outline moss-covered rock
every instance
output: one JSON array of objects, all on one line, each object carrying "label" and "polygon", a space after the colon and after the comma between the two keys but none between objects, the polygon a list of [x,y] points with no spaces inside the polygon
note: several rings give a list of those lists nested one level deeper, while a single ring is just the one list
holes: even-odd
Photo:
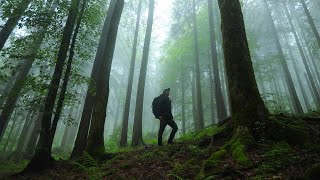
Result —
[{"label": "moss-covered rock", "polygon": [[319,180],[320,178],[320,163],[318,163],[314,165],[308,169],[307,170],[305,174],[305,178],[309,179],[310,180]]}]

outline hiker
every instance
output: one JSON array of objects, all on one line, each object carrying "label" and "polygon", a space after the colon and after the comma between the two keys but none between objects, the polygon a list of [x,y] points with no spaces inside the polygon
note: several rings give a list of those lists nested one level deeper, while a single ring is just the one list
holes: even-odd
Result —
[{"label": "hiker", "polygon": [[158,145],[160,146],[164,145],[162,143],[162,136],[165,128],[168,124],[172,129],[169,139],[168,140],[168,144],[173,144],[173,140],[176,133],[178,129],[177,125],[173,119],[172,113],[171,110],[171,101],[169,97],[170,93],[170,88],[166,88],[168,89],[164,89],[162,94],[156,98],[152,104],[152,106],[156,109],[152,111],[156,111],[158,112],[154,112],[156,118],[160,120],[160,126],[158,134]]}]

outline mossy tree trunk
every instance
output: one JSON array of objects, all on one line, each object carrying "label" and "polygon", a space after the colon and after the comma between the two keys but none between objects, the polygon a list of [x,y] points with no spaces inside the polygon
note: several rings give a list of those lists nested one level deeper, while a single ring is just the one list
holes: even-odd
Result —
[{"label": "mossy tree trunk", "polygon": [[135,30],[133,47],[132,52],[131,60],[128,83],[127,88],[125,104],[123,115],[122,125],[120,141],[120,146],[123,147],[127,146],[128,127],[128,123],[130,107],[131,98],[132,90],[132,86],[133,82],[134,72],[136,57],[138,40],[138,36],[140,25],[140,20],[142,5],[142,0],[139,1],[137,16],[136,25]]},{"label": "mossy tree trunk", "polygon": [[138,88],[137,95],[135,111],[133,130],[132,143],[133,146],[137,146],[142,144],[143,143],[142,138],[142,125],[144,97],[145,85],[147,69],[149,55],[149,51],[151,39],[152,28],[153,24],[154,10],[154,0],[149,0],[149,11],[148,15],[147,26],[144,44],[142,61],[141,62],[141,66],[138,84]]},{"label": "mossy tree trunk", "polygon": [[121,16],[124,4],[124,0],[117,0],[111,22],[106,44],[102,58],[103,58],[102,64],[99,70],[99,75],[98,82],[96,85],[96,89],[95,102],[93,107],[93,111],[91,124],[89,132],[88,141],[86,149],[89,154],[96,158],[100,158],[104,156],[105,152],[104,139],[104,130],[106,115],[106,111],[109,94],[109,84],[110,74],[113,57],[118,29]]},{"label": "mossy tree trunk", "polygon": [[221,26],[223,41],[223,46],[225,61],[231,107],[231,116],[234,127],[247,127],[256,138],[259,139],[263,138],[265,128],[264,125],[268,117],[269,113],[259,93],[256,82],[250,55],[242,12],[240,2],[239,0],[218,0],[221,16]]},{"label": "mossy tree trunk", "polygon": [[104,51],[106,47],[107,40],[114,11],[117,0],[112,0],[110,3],[108,10],[107,15],[105,19],[98,46],[91,74],[90,81],[87,91],[84,105],[83,109],[76,139],[74,147],[71,156],[71,158],[75,158],[81,156],[87,145],[88,136],[90,123],[91,123],[92,112],[93,112],[94,99],[96,92],[96,87],[95,87],[98,81],[99,74],[99,69],[101,66],[103,62]]}]

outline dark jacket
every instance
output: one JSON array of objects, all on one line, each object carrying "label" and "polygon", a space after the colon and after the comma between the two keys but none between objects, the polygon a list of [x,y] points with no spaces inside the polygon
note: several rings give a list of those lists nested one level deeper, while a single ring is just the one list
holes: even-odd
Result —
[{"label": "dark jacket", "polygon": [[160,116],[162,116],[166,118],[171,118],[171,119],[173,118],[171,110],[171,101],[169,97],[164,95],[163,93],[162,95],[161,93],[159,102],[160,106]]}]

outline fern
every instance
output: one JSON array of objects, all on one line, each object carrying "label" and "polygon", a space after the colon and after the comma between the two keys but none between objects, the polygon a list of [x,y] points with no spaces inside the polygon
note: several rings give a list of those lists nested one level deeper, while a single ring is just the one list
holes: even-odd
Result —
[{"label": "fern", "polygon": [[166,176],[170,177],[170,176],[178,180],[185,180],[183,178],[178,176],[174,174],[169,174]]},{"label": "fern", "polygon": [[97,163],[92,156],[90,156],[87,152],[83,152],[82,159],[81,157],[82,161],[82,165],[86,167],[96,167],[98,166]]}]

